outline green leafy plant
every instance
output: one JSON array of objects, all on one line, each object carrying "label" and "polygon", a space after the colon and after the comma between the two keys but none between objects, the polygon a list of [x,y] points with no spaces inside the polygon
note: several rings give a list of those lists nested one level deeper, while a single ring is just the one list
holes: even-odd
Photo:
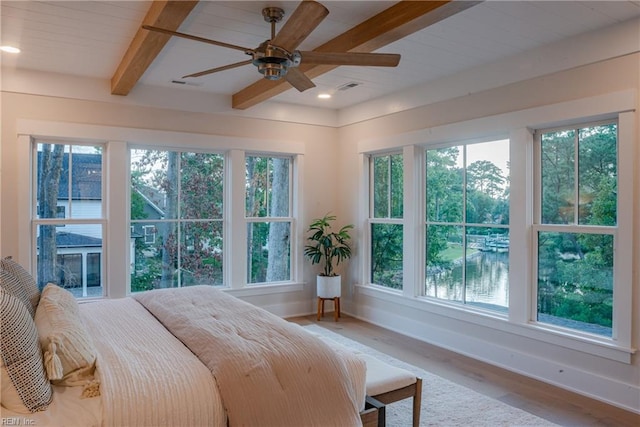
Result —
[{"label": "green leafy plant", "polygon": [[324,217],[316,219],[311,223],[307,232],[312,234],[306,238],[312,243],[304,247],[304,255],[310,260],[312,264],[322,264],[323,268],[321,276],[336,276],[334,269],[341,262],[351,257],[351,248],[349,244],[351,238],[349,231],[355,227],[351,224],[343,226],[340,230],[336,232],[332,231],[331,223],[337,219],[335,215],[326,214]]}]

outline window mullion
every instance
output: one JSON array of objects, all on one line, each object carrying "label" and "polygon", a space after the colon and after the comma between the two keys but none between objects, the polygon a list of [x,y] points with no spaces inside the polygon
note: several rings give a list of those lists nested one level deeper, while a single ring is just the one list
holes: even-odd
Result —
[{"label": "window mullion", "polygon": [[637,156],[637,133],[637,114],[633,111],[619,114],[618,121],[618,194],[626,196],[618,198],[617,204],[618,217],[614,242],[617,254],[627,254],[627,255],[617,257],[614,264],[615,289],[613,331],[613,338],[619,345],[629,348],[632,344],[633,293],[632,288],[629,284],[633,283],[633,274],[634,256],[627,256],[633,253],[633,246],[634,234],[628,231],[633,229],[634,213],[634,202],[633,197],[627,195],[633,195],[634,169],[634,160]]},{"label": "window mullion", "polygon": [[579,180],[580,159],[579,154],[579,137],[580,129],[575,129],[574,142],[574,207],[573,212],[574,220],[574,224],[579,226],[580,193],[579,192],[580,185]]},{"label": "window mullion", "polygon": [[[72,170],[73,172],[73,148],[71,145],[69,148],[68,162],[67,181],[67,194],[68,214],[65,213],[65,217],[72,217],[72,205],[73,193],[72,195],[73,188],[72,183],[73,175]],[[57,211],[56,214],[57,217]]]},{"label": "window mullion", "polygon": [[462,267],[461,271],[462,291],[461,300],[462,304],[466,304],[467,286],[467,272],[466,263],[467,265],[466,251],[467,207],[467,148],[466,144],[463,148],[463,168],[462,191],[462,237]]},{"label": "window mullion", "polygon": [[270,217],[271,215],[270,197],[271,183],[271,173],[270,175],[272,160],[269,158],[267,158],[266,163],[265,186],[265,207],[266,217]]},{"label": "window mullion", "polygon": [[390,154],[387,158],[387,164],[388,162],[387,169],[387,218],[392,218],[392,157]]},{"label": "window mullion", "polygon": [[246,193],[246,159],[244,151],[235,149],[229,151],[226,157],[227,165],[225,172],[226,181],[225,190],[225,211],[225,236],[234,236],[230,238],[225,238],[223,249],[224,270],[224,283],[231,288],[242,288],[247,281],[247,255],[248,251],[247,244],[247,221],[240,220],[246,218],[246,207],[245,203]]},{"label": "window mullion", "polygon": [[182,234],[182,216],[181,212],[182,208],[182,198],[181,191],[182,187],[181,170],[181,165],[182,157],[181,152],[176,152],[176,186],[177,190],[176,199],[177,201],[176,218],[175,217],[177,233],[176,241],[177,263],[177,287],[182,287],[182,252],[181,248]]}]

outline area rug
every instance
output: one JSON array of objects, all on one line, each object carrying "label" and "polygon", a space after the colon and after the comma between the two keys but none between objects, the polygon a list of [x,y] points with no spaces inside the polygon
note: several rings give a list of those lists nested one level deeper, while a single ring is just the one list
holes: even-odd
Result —
[{"label": "area rug", "polygon": [[[420,426],[452,427],[457,426],[482,427],[557,426],[557,425],[520,409],[513,407],[404,362],[316,325],[310,325],[303,327],[314,333],[333,340],[342,345],[375,357],[384,362],[410,371],[423,379],[423,388],[421,418]],[[386,406],[386,426],[391,427],[412,427],[412,399],[406,399]]]}]

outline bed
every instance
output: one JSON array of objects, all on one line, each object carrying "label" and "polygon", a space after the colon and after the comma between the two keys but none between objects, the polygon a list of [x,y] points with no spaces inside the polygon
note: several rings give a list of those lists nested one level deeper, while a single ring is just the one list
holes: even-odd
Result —
[{"label": "bed", "polygon": [[2,307],[1,419],[20,425],[61,426],[361,426],[365,399],[366,364],[358,356],[347,351],[337,351],[299,326],[209,286],[155,290],[120,299],[78,304],[69,292],[50,283],[40,293],[30,275],[15,262],[7,258],[0,260],[0,287]]}]

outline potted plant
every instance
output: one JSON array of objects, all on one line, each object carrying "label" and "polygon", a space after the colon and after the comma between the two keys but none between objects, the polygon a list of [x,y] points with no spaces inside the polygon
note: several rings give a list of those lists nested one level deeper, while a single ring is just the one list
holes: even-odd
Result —
[{"label": "potted plant", "polygon": [[349,244],[351,238],[349,231],[355,227],[351,224],[341,227],[337,232],[332,230],[332,222],[336,220],[336,215],[326,214],[324,217],[316,219],[311,223],[307,232],[311,234],[306,238],[311,243],[305,246],[304,251],[304,255],[310,260],[312,264],[321,264],[322,268],[322,272],[317,276],[317,287],[318,297],[327,298],[340,297],[341,293],[341,277],[335,273],[335,267],[351,257],[351,248]]}]

